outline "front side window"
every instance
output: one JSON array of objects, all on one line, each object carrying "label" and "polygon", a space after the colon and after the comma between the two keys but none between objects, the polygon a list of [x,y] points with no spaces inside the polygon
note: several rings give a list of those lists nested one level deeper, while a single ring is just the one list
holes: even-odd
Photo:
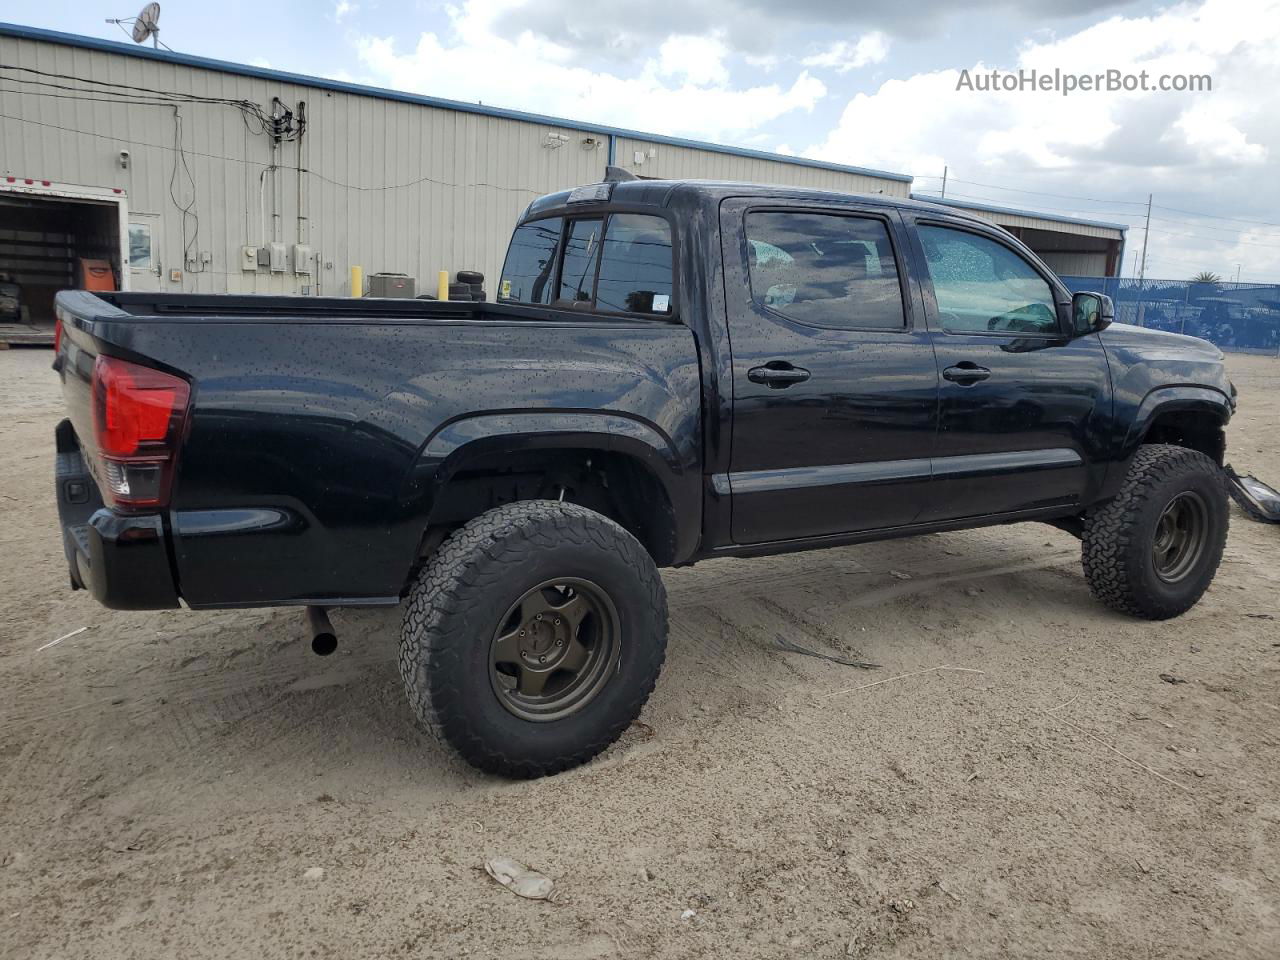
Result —
[{"label": "front side window", "polygon": [[670,225],[660,217],[635,214],[613,214],[608,220],[602,252],[596,296],[597,309],[606,311],[669,314],[672,308],[672,243]]},{"label": "front side window", "polygon": [[562,227],[562,218],[550,218],[526,223],[518,227],[513,234],[502,271],[498,294],[499,301],[535,304],[549,304],[553,298],[554,289],[552,281],[559,247]]},{"label": "front side window", "polygon": [[572,221],[566,240],[557,298],[558,301],[588,302],[593,299],[596,265],[600,251],[601,221],[597,219]]},{"label": "front side window", "polygon": [[922,225],[919,229],[943,330],[954,333],[1013,333],[1056,334],[1060,332],[1054,296],[1050,285],[1028,262],[1004,245],[981,235],[943,227]]},{"label": "front side window", "polygon": [[761,211],[748,213],[745,220],[752,297],[757,304],[803,323],[837,329],[900,330],[905,327],[905,315],[896,262],[886,223],[878,219],[821,213]]}]

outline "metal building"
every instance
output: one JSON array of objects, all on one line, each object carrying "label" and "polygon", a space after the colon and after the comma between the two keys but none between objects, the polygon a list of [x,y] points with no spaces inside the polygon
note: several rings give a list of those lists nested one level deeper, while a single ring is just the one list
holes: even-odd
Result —
[{"label": "metal building", "polygon": [[1089,220],[974,202],[946,199],[914,193],[912,198],[953,207],[991,221],[1006,229],[1037,253],[1046,264],[1060,275],[1095,277],[1118,277],[1123,260],[1127,225]]},{"label": "metal building", "polygon": [[349,294],[349,266],[416,277],[421,290],[434,290],[438,270],[474,269],[496,278],[512,225],[532,198],[599,179],[611,161],[647,176],[759,179],[837,190],[907,196],[909,177],[401,93],[11,25],[0,25],[0,271],[20,275],[34,305],[46,307],[54,289],[80,284],[80,259],[109,261],[122,288],[172,291]]},{"label": "metal building", "polygon": [[[532,198],[599,179],[611,162],[645,177],[740,180],[906,197],[912,182],[908,176],[403,93],[20,26],[0,24],[0,275],[20,285],[24,311],[35,321],[50,321],[53,292],[73,285],[143,290],[348,295],[350,267],[415,277],[418,292],[433,292],[438,271],[479,270],[495,284],[511,226]],[[964,205],[1022,235],[1050,264],[1071,273],[1115,273],[1112,243],[1124,235],[1121,227]]]}]

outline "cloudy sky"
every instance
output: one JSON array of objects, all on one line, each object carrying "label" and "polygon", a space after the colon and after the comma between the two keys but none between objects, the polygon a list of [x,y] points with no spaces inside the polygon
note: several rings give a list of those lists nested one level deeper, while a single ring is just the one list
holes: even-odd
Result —
[{"label": "cloudy sky", "polygon": [[[948,195],[1132,224],[1124,274],[1134,275],[1149,194],[1155,194],[1146,276],[1183,278],[1204,268],[1243,281],[1280,281],[1280,0],[1206,0],[1176,4],[1112,0],[925,0],[874,5],[828,0],[466,0],[451,4],[409,0],[279,0],[272,2],[166,0],[161,37],[179,51],[430,94],[911,174],[916,192],[937,194],[944,165],[948,167]],[[1114,70],[1130,74],[1211,76],[1211,92],[986,92],[956,88],[960,76],[1021,69],[1091,74]],[[105,16],[132,16],[134,0],[47,0],[39,5],[0,0],[0,19],[121,40]]]}]

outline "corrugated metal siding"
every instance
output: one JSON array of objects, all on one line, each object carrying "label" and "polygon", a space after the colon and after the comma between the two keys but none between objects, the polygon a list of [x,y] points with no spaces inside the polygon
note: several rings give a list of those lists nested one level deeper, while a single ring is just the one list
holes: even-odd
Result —
[{"label": "corrugated metal siding", "polygon": [[1106,275],[1107,265],[1107,253],[1067,253],[1040,250],[1038,255],[1054,272],[1061,276],[1095,276],[1100,277]]},{"label": "corrugated metal siding", "polygon": [[[618,136],[615,147],[616,163],[640,176],[670,179],[711,179],[785,185],[842,192],[907,197],[910,191],[909,182],[769,160],[700,150]],[[643,162],[636,163],[636,153],[644,154]]]},{"label": "corrugated metal siding", "polygon": [[962,206],[957,204],[955,208],[998,224],[1004,227],[1017,227],[1065,233],[1077,236],[1093,237],[1107,239],[1123,239],[1124,233],[1121,229],[1066,222],[1054,219],[994,212]]},{"label": "corrugated metal siding", "polygon": [[[272,240],[310,243],[318,255],[317,283],[325,294],[346,294],[349,264],[363,265],[366,275],[382,270],[415,274],[421,290],[434,291],[437,270],[479,269],[496,279],[512,224],[530,200],[542,194],[601,179],[605,150],[582,149],[586,134],[560,128],[322,90],[53,44],[0,36],[0,60],[81,79],[130,84],[186,94],[248,100],[269,108],[273,96],[292,108],[305,100],[308,122],[302,157],[302,225],[298,221],[298,144],[282,143],[273,169],[270,137],[248,130],[238,110],[227,105],[178,104],[186,163],[194,183],[199,235],[192,252],[209,251],[213,262],[201,273],[183,265],[182,217],[168,190],[180,154],[175,150],[174,106],[91,102],[14,92],[39,88],[7,82],[0,90],[0,172],[75,184],[125,188],[131,214],[156,214],[156,252],[161,271],[159,289],[210,292],[298,292],[311,278],[240,269],[242,245]],[[191,191],[179,162],[174,190],[185,203]],[[571,139],[557,148],[545,146],[547,132],[561,132]],[[265,186],[265,231],[259,212],[259,186]],[[119,167],[121,149],[131,151],[129,169]],[[183,269],[182,282],[169,282],[168,271]]]}]

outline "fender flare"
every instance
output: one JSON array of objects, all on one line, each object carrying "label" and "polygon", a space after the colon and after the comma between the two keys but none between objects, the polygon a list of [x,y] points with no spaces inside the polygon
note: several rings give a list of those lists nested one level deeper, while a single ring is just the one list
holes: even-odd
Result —
[{"label": "fender flare", "polygon": [[414,511],[427,523],[439,489],[477,458],[499,453],[584,449],[624,455],[634,459],[651,474],[665,492],[676,518],[678,555],[682,557],[693,552],[701,525],[700,478],[690,454],[683,455],[670,436],[649,421],[611,411],[553,411],[502,411],[471,414],[444,423],[434,431],[423,446],[401,492],[404,502],[416,504]]},{"label": "fender flare", "polygon": [[1210,414],[1224,426],[1233,413],[1233,407],[1229,398],[1216,388],[1199,385],[1178,385],[1158,387],[1148,392],[1139,405],[1130,425],[1123,447],[1123,458],[1126,462],[1134,453],[1153,422],[1160,416],[1170,412],[1187,411]]}]

